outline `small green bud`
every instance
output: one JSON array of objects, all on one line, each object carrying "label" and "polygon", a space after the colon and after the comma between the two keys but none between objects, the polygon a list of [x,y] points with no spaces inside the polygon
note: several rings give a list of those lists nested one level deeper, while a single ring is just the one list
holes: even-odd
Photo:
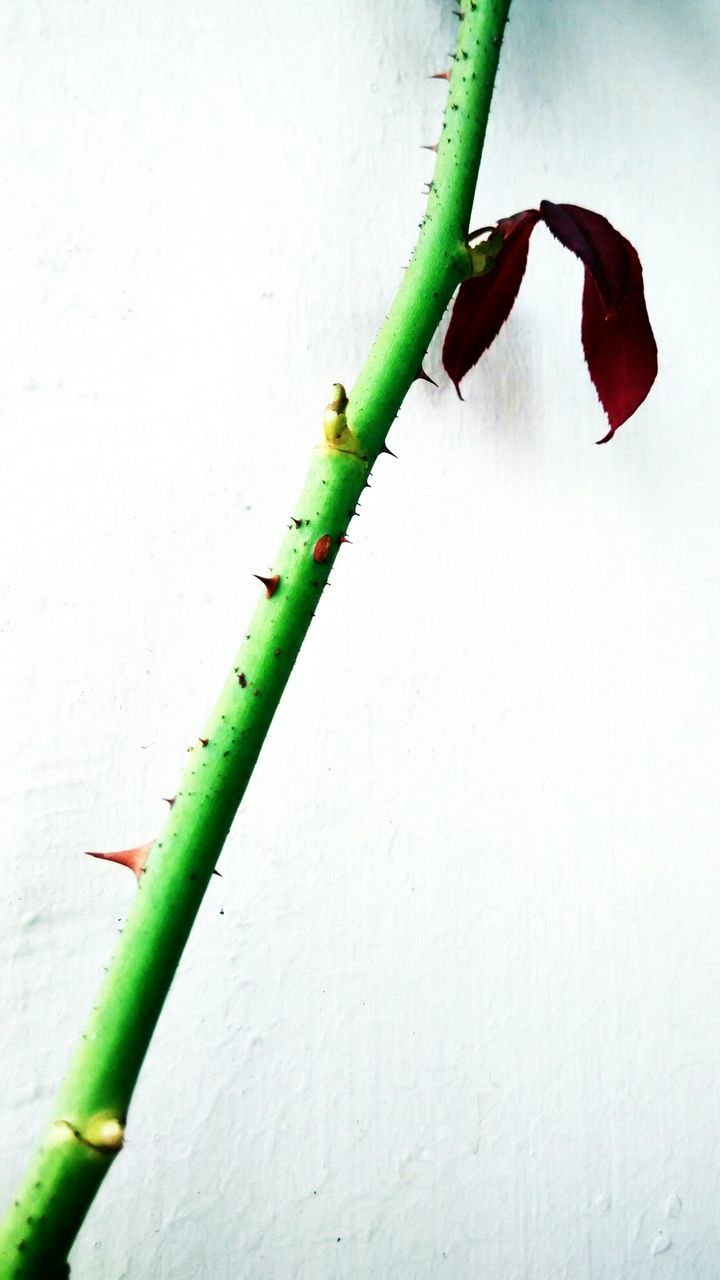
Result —
[{"label": "small green bud", "polygon": [[480,244],[468,247],[472,265],[472,276],[478,276],[483,275],[490,271],[495,264],[496,259],[504,243],[502,235],[494,234]]},{"label": "small green bud", "polygon": [[323,420],[324,435],[329,444],[336,444],[341,438],[347,427],[345,412],[348,402],[348,398],[344,387],[339,383],[335,383],[333,387],[333,398],[326,407]]}]

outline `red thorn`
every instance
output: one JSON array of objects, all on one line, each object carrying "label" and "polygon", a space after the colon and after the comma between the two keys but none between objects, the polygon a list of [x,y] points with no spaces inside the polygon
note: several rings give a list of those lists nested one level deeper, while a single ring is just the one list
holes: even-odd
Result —
[{"label": "red thorn", "polygon": [[420,370],[416,375],[414,380],[422,380],[427,382],[431,384],[436,387],[438,386],[437,382],[429,376],[421,366]]},{"label": "red thorn", "polygon": [[595,443],[599,445],[602,445],[610,441],[614,437],[615,431],[612,427],[607,434],[602,438]]},{"label": "red thorn", "polygon": [[87,856],[118,863],[131,869],[139,881],[144,870],[154,841],[151,841],[135,848],[111,852],[85,851]]},{"label": "red thorn", "polygon": [[263,583],[266,589],[266,594],[267,598],[271,598],[277,590],[279,585],[280,579],[279,575],[274,575],[270,577],[265,577],[261,575],[255,574],[253,576]]},{"label": "red thorn", "polygon": [[171,797],[161,797],[169,806],[171,810],[173,806],[174,806],[177,796]]},{"label": "red thorn", "polygon": [[439,73],[432,74],[429,78],[434,79],[450,81],[450,70]]},{"label": "red thorn", "polygon": [[339,535],[338,540],[338,545],[348,544],[352,544],[350,539],[344,534]]},{"label": "red thorn", "polygon": [[432,152],[436,154],[438,153],[438,144],[421,144],[421,148]]},{"label": "red thorn", "polygon": [[331,539],[329,535],[325,534],[318,539],[313,550],[313,558],[316,563],[322,563],[327,559],[331,546]]}]

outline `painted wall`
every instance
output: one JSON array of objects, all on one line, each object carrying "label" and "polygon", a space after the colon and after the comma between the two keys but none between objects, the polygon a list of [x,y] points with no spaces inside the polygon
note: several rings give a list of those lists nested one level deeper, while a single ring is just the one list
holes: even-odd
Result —
[{"label": "painted wall", "polygon": [[[76,1246],[73,1275],[85,1280],[435,1280],[710,1280],[718,1275],[720,976],[718,837],[719,472],[717,365],[720,13],[712,1],[514,0],[476,208],[478,225],[550,197],[603,210],[640,248],[663,373],[649,401],[609,447],[594,447],[605,426],[580,355],[580,266],[538,229],[517,311],[458,402],[451,387],[415,386],[390,436],[399,461],[383,460],[321,608],[201,914],[135,1098],[128,1141]],[[3,1195],[9,1195],[50,1105],[134,889],[129,874],[81,856],[151,838],[227,668],[296,498],[333,380],[351,384],[409,258],[445,90],[426,75],[444,67],[455,31],[449,0],[322,0],[264,5],[235,0],[9,0],[0,16],[3,196],[0,202],[0,406],[3,460],[0,593],[2,905]],[[440,377],[439,339],[426,366]]]}]

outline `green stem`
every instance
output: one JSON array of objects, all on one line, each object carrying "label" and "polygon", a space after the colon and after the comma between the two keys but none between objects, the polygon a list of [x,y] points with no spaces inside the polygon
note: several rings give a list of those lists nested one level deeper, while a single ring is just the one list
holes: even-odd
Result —
[{"label": "green stem", "polygon": [[432,187],[416,249],[389,314],[355,386],[347,408],[345,432],[326,430],[272,573],[280,578],[276,590],[263,596],[207,728],[194,746],[167,824],[154,845],[125,929],[54,1111],[54,1117],[0,1233],[0,1278],[65,1276],[67,1255],[101,1182],[122,1145],[127,1113],[140,1068],[197,912],[276,709],[370,471],[454,291],[471,270],[466,237],[509,0],[468,0],[458,39]]}]

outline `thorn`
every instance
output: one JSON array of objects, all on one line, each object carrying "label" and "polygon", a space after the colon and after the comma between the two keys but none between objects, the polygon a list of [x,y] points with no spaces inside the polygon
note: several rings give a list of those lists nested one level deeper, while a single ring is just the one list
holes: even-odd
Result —
[{"label": "thorn", "polygon": [[214,875],[222,878],[220,872],[216,869],[214,869],[212,873]]},{"label": "thorn", "polygon": [[161,797],[169,806],[171,810],[173,806],[174,806],[177,796],[171,797]]},{"label": "thorn", "polygon": [[247,688],[247,679],[244,672],[240,672],[237,677],[239,683],[241,688]]},{"label": "thorn", "polygon": [[351,541],[344,533],[338,536],[338,544],[339,546],[347,543],[352,545]]},{"label": "thorn", "polygon": [[595,443],[599,445],[602,445],[610,441],[613,437],[615,433],[615,428],[611,427],[611,428],[605,436]]},{"label": "thorn", "polygon": [[431,181],[425,183],[424,186],[427,189],[420,194],[429,195],[433,188],[433,182]]},{"label": "thorn", "polygon": [[279,575],[274,575],[270,577],[265,577],[261,575],[255,574],[253,576],[263,583],[266,589],[266,594],[267,598],[271,598],[278,588],[280,580]]},{"label": "thorn", "polygon": [[203,747],[204,749],[209,743],[209,739],[207,738],[200,737],[198,740]]},{"label": "thorn", "polygon": [[150,841],[135,848],[111,852],[85,851],[87,856],[118,863],[131,869],[139,881],[144,870],[154,841]]},{"label": "thorn", "polygon": [[421,148],[432,152],[436,155],[438,152],[438,144],[421,144]]},{"label": "thorn", "polygon": [[464,402],[464,398],[460,390],[460,386],[459,381],[454,381],[453,379],[456,392],[459,399]]},{"label": "thorn", "polygon": [[444,72],[432,74],[429,78],[434,79],[450,81],[450,71],[444,71]]},{"label": "thorn", "polygon": [[438,386],[437,382],[428,375],[421,365],[419,372],[416,375],[414,380],[422,380],[427,382],[431,384],[436,387]]},{"label": "thorn", "polygon": [[397,455],[384,443],[378,453],[384,453],[389,455],[397,460]]},{"label": "thorn", "polygon": [[331,546],[331,539],[329,535],[325,534],[320,537],[316,543],[313,552],[313,558],[316,563],[322,563],[327,559]]},{"label": "thorn", "polygon": [[453,10],[452,12],[454,16],[456,16],[458,19],[462,20],[463,16],[462,12],[459,10]]},{"label": "thorn", "polygon": [[303,521],[291,515],[290,520],[297,530],[302,526]]}]

